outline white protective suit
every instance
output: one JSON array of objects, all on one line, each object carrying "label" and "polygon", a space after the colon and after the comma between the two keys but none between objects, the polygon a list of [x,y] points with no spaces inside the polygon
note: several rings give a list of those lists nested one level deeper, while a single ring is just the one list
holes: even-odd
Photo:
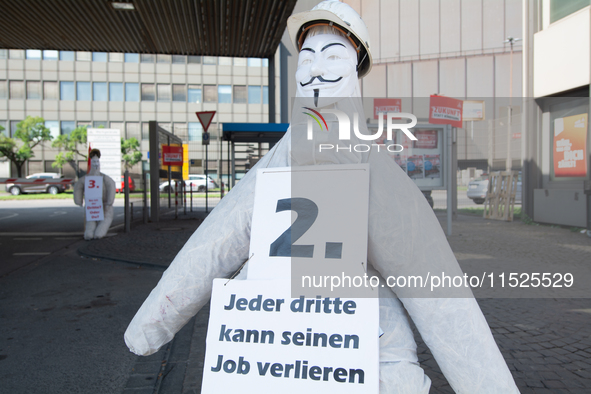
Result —
[{"label": "white protective suit", "polygon": [[[116,186],[114,181],[108,176],[100,172],[100,159],[96,156],[91,158],[91,168],[87,175],[90,176],[103,176],[103,198],[104,220],[100,221],[86,221],[85,226],[84,240],[98,239],[103,238],[107,233],[111,225],[113,219],[114,213],[113,205],[116,192]],[[84,193],[85,175],[76,182],[74,189],[74,201],[76,205],[83,206],[84,200]]]},{"label": "white protective suit", "polygon": [[[361,153],[335,150],[318,152],[319,144],[348,144],[365,143],[352,135],[351,141],[339,141],[335,119],[326,117],[329,133],[315,132],[311,141],[306,138],[307,119],[299,107],[335,108],[348,114],[357,113],[364,119],[357,79],[347,79],[347,53],[337,53],[338,63],[328,64],[330,56],[320,59],[319,55],[327,42],[342,51],[336,43],[347,43],[347,39],[331,34],[323,34],[306,38],[304,46],[315,50],[300,57],[296,80],[298,84],[298,96],[306,98],[294,105],[292,123],[283,139],[245,175],[235,188],[222,200],[184,246],[139,310],[125,333],[125,341],[131,351],[139,355],[150,355],[171,340],[176,332],[209,301],[213,278],[230,277],[248,257],[250,233],[257,168],[304,165],[370,163],[368,275],[388,276],[437,274],[458,275],[462,273],[438,221],[423,195],[413,182],[384,150]],[[412,319],[452,387],[458,393],[514,393],[518,391],[484,317],[469,289],[450,292],[438,290],[425,299],[425,294],[397,288],[396,293],[385,287],[380,289],[380,327],[385,333],[380,339],[380,393],[429,393],[430,381],[419,365],[415,343],[408,316]],[[301,88],[300,82],[310,80],[310,75],[323,75],[325,80],[343,82],[350,87],[331,87],[332,91],[347,92],[346,98],[324,97],[321,83],[305,85],[320,89],[318,106],[313,103],[313,95]],[[361,134],[370,134],[362,121],[359,127]],[[312,53],[316,56],[306,59]]]}]

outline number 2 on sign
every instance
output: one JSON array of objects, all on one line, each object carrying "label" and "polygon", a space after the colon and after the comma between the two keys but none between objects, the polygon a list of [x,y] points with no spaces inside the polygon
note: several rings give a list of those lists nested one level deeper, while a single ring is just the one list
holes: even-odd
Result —
[{"label": "number 2 on sign", "polygon": [[[269,256],[274,257],[293,257],[312,258],[314,253],[314,245],[294,245],[313,225],[318,215],[318,206],[311,200],[304,198],[288,198],[277,201],[276,213],[284,211],[296,211],[297,217],[293,224],[285,231],[271,244]],[[333,258],[340,259],[342,252],[342,243],[328,242],[326,244],[325,258]]]}]

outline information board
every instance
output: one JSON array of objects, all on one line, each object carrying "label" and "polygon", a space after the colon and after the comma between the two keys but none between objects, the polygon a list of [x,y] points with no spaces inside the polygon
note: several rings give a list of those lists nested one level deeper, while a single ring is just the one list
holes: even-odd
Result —
[{"label": "information board", "polygon": [[91,149],[99,149],[101,152],[100,162],[101,172],[111,177],[117,186],[121,183],[122,176],[121,171],[121,131],[116,129],[87,128],[87,140]]}]

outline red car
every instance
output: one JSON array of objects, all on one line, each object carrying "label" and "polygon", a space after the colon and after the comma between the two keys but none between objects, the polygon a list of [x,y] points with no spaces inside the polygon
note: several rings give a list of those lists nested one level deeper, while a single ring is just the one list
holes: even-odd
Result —
[{"label": "red car", "polygon": [[[131,192],[135,191],[135,185],[131,176],[128,176],[129,187],[129,191]],[[116,192],[124,192],[124,186],[125,188],[124,181],[124,176],[122,175],[121,177],[120,188],[118,188],[117,187]]]}]

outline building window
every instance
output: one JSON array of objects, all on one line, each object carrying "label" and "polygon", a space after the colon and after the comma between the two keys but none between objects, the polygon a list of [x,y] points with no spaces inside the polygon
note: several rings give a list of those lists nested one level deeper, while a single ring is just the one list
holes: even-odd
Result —
[{"label": "building window", "polygon": [[199,85],[189,85],[188,88],[188,102],[191,103],[201,103],[202,101],[202,91]]},{"label": "building window", "polygon": [[219,85],[218,88],[218,97],[219,103],[231,103],[232,101],[232,90],[230,85]]},{"label": "building window", "polygon": [[219,65],[230,66],[232,65],[232,58],[230,57],[219,57],[218,59]]},{"label": "building window", "polygon": [[134,63],[138,63],[139,61],[139,54],[135,53],[125,53],[124,56],[124,60],[125,62]]},{"label": "building window", "polygon": [[590,2],[589,0],[550,0],[550,23],[553,23],[585,7],[589,6]]},{"label": "building window", "polygon": [[172,88],[173,88],[173,101],[180,102],[186,102],[187,100],[186,89],[186,85],[182,84],[174,84]]},{"label": "building window", "polygon": [[24,85],[24,81],[10,81],[9,88],[10,86],[10,99],[25,99]]},{"label": "building window", "polygon": [[71,51],[60,51],[59,54],[59,59],[63,61],[74,61],[75,59],[75,52]]},{"label": "building window", "polygon": [[43,60],[50,60],[57,61],[59,57],[59,52],[55,50],[44,50],[43,53]]},{"label": "building window", "polygon": [[145,140],[149,140],[149,122],[143,122],[142,125],[142,139]]},{"label": "building window", "polygon": [[171,85],[167,84],[159,84],[157,85],[158,101],[161,102],[170,102],[171,100]]},{"label": "building window", "polygon": [[8,97],[8,93],[7,82],[6,80],[2,80],[1,82],[0,80],[0,99],[7,99]]},{"label": "building window", "polygon": [[26,59],[37,60],[41,60],[42,56],[42,51],[40,50],[26,50]]},{"label": "building window", "polygon": [[107,121],[94,121],[93,123],[93,127],[96,128],[107,128],[108,126],[108,125]]},{"label": "building window", "polygon": [[124,54],[122,53],[109,53],[109,61],[112,62],[123,62],[124,60]]},{"label": "building window", "polygon": [[97,62],[107,62],[108,58],[108,54],[105,52],[93,52],[92,55],[92,61]]},{"label": "building window", "polygon": [[58,87],[58,83],[56,82],[51,82],[47,81],[43,83],[43,98],[46,100],[58,100],[59,98]]},{"label": "building window", "polygon": [[90,121],[80,121],[78,122],[77,123],[77,127],[86,126],[87,128],[92,126]]},{"label": "building window", "polygon": [[50,133],[53,138],[57,138],[60,134],[60,132],[59,121],[45,121],[45,127],[47,127],[50,131]]},{"label": "building window", "polygon": [[25,57],[25,52],[24,50],[10,49],[9,51],[9,55],[10,59],[24,59]]},{"label": "building window", "polygon": [[108,94],[107,83],[105,82],[94,82],[93,85],[93,101],[107,101],[108,99]]},{"label": "building window", "polygon": [[188,56],[187,59],[188,63],[191,64],[201,64],[201,56]]},{"label": "building window", "polygon": [[203,130],[202,125],[198,122],[189,122],[188,125],[188,140],[191,141],[201,141],[202,139],[202,134]]},{"label": "building window", "polygon": [[269,99],[268,92],[269,94],[268,86],[264,86],[262,87],[263,99],[263,104],[269,104]]},{"label": "building window", "polygon": [[234,58],[234,66],[247,66],[247,58]]},{"label": "building window", "polygon": [[92,59],[92,52],[76,52],[76,60],[79,61],[91,61]]},{"label": "building window", "polygon": [[123,84],[124,83],[110,83],[109,86],[109,101],[115,101],[120,102],[124,101]]},{"label": "building window", "polygon": [[89,82],[77,82],[76,85],[76,97],[78,101],[91,101],[91,83]]},{"label": "building window", "polygon": [[74,82],[66,82],[62,81],[61,83],[60,81],[60,100],[68,100],[72,101],[76,100]]},{"label": "building window", "polygon": [[144,101],[155,101],[155,88],[154,84],[143,84],[145,83],[141,84],[141,100]]},{"label": "building window", "polygon": [[140,123],[131,122],[127,122],[126,125],[126,137],[127,139],[131,138],[135,138],[139,141],[141,141]]},{"label": "building window", "polygon": [[261,104],[261,87],[259,86],[248,86],[248,100],[249,104]]},{"label": "building window", "polygon": [[182,55],[172,55],[172,63],[175,64],[185,64],[186,62],[186,56]]},{"label": "building window", "polygon": [[207,103],[217,103],[217,86],[213,85],[205,85],[204,88],[204,102]]},{"label": "building window", "polygon": [[6,49],[0,49],[0,59],[7,59],[8,57],[8,50]]},{"label": "building window", "polygon": [[41,82],[37,81],[27,81],[27,99],[32,99],[36,100],[41,99]]},{"label": "building window", "polygon": [[76,123],[73,121],[62,121],[61,124],[61,134],[64,135],[69,135],[76,127]]},{"label": "building window", "polygon": [[171,55],[162,54],[158,54],[156,57],[157,63],[170,64],[171,62]]},{"label": "building window", "polygon": [[13,137],[14,137],[18,127],[18,124],[22,121],[14,120],[12,121],[10,121],[10,136]]},{"label": "building window", "polygon": [[140,58],[141,63],[154,63],[155,61],[155,55],[151,54],[142,54],[141,53]]},{"label": "building window", "polygon": [[237,104],[246,103],[247,103],[247,99],[246,86],[242,86],[236,85],[234,86],[233,87],[233,102]]},{"label": "building window", "polygon": [[251,67],[261,67],[262,63],[260,58],[248,58],[248,66]]},{"label": "building window", "polygon": [[203,59],[203,64],[210,65],[217,65],[217,59],[216,57],[208,56],[204,56]]},{"label": "building window", "polygon": [[139,90],[139,84],[137,83],[125,83],[125,101],[132,102],[139,102],[140,97]]},{"label": "building window", "polygon": [[124,126],[123,122],[110,122],[110,129],[121,130],[119,131],[124,131]]},{"label": "building window", "polygon": [[263,58],[262,61],[262,66],[264,67],[268,67],[269,63],[269,59],[267,58]]}]

